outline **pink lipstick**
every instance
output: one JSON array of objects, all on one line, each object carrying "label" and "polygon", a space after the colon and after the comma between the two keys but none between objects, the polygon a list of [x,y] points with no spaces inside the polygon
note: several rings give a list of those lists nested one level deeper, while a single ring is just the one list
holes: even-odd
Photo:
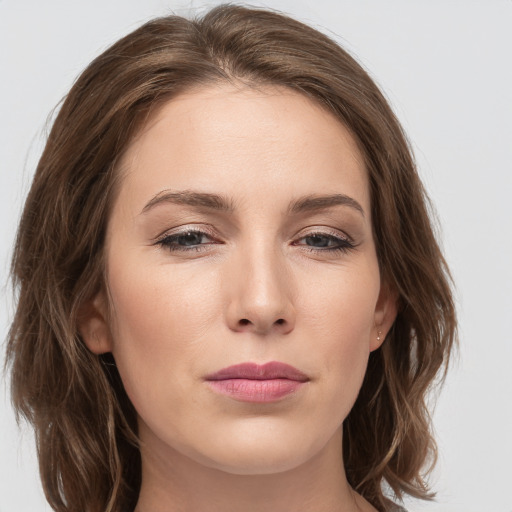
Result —
[{"label": "pink lipstick", "polygon": [[210,387],[217,392],[228,396],[236,400],[257,403],[266,403],[276,401],[295,392],[310,380],[307,375],[290,365],[278,362],[270,362],[263,365],[259,365],[255,363],[244,363],[228,367],[209,375],[205,379]]}]

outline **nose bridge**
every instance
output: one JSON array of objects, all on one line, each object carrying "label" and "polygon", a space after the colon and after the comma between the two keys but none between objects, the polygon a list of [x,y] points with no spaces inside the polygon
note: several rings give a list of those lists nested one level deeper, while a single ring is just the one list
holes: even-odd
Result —
[{"label": "nose bridge", "polygon": [[232,269],[233,284],[230,308],[230,326],[236,330],[249,330],[260,333],[264,333],[276,329],[282,332],[287,332],[292,329],[295,321],[292,300],[292,284],[285,260],[285,256],[274,241],[268,236],[253,236],[241,244],[236,253],[234,265]]}]

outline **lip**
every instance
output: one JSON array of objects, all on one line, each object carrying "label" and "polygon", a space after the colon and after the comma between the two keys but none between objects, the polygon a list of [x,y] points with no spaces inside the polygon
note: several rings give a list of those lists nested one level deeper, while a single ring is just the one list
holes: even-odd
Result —
[{"label": "lip", "polygon": [[239,401],[258,403],[267,403],[279,400],[298,391],[304,384],[310,380],[308,376],[293,366],[279,362],[274,361],[261,365],[254,363],[244,363],[231,366],[220,370],[205,377],[206,381],[212,390]]}]

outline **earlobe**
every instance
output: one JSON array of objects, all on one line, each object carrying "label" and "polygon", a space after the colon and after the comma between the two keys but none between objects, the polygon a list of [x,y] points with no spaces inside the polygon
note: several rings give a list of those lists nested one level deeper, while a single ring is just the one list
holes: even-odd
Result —
[{"label": "earlobe", "polygon": [[77,323],[77,328],[82,339],[90,351],[98,355],[112,351],[112,338],[108,320],[106,299],[103,292],[100,292],[92,299],[81,306],[79,312]]},{"label": "earlobe", "polygon": [[398,310],[398,294],[390,289],[387,285],[383,284],[381,288],[375,311],[375,318],[374,327],[372,330],[370,342],[370,351],[374,351],[380,347],[384,341],[396,318]]}]

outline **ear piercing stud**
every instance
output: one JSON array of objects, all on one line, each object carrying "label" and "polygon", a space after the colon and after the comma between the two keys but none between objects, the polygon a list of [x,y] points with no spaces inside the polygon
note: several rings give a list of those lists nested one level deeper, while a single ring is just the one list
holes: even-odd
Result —
[{"label": "ear piercing stud", "polygon": [[380,331],[378,331],[377,336],[377,341],[380,342],[381,338],[381,336],[382,332]]}]

